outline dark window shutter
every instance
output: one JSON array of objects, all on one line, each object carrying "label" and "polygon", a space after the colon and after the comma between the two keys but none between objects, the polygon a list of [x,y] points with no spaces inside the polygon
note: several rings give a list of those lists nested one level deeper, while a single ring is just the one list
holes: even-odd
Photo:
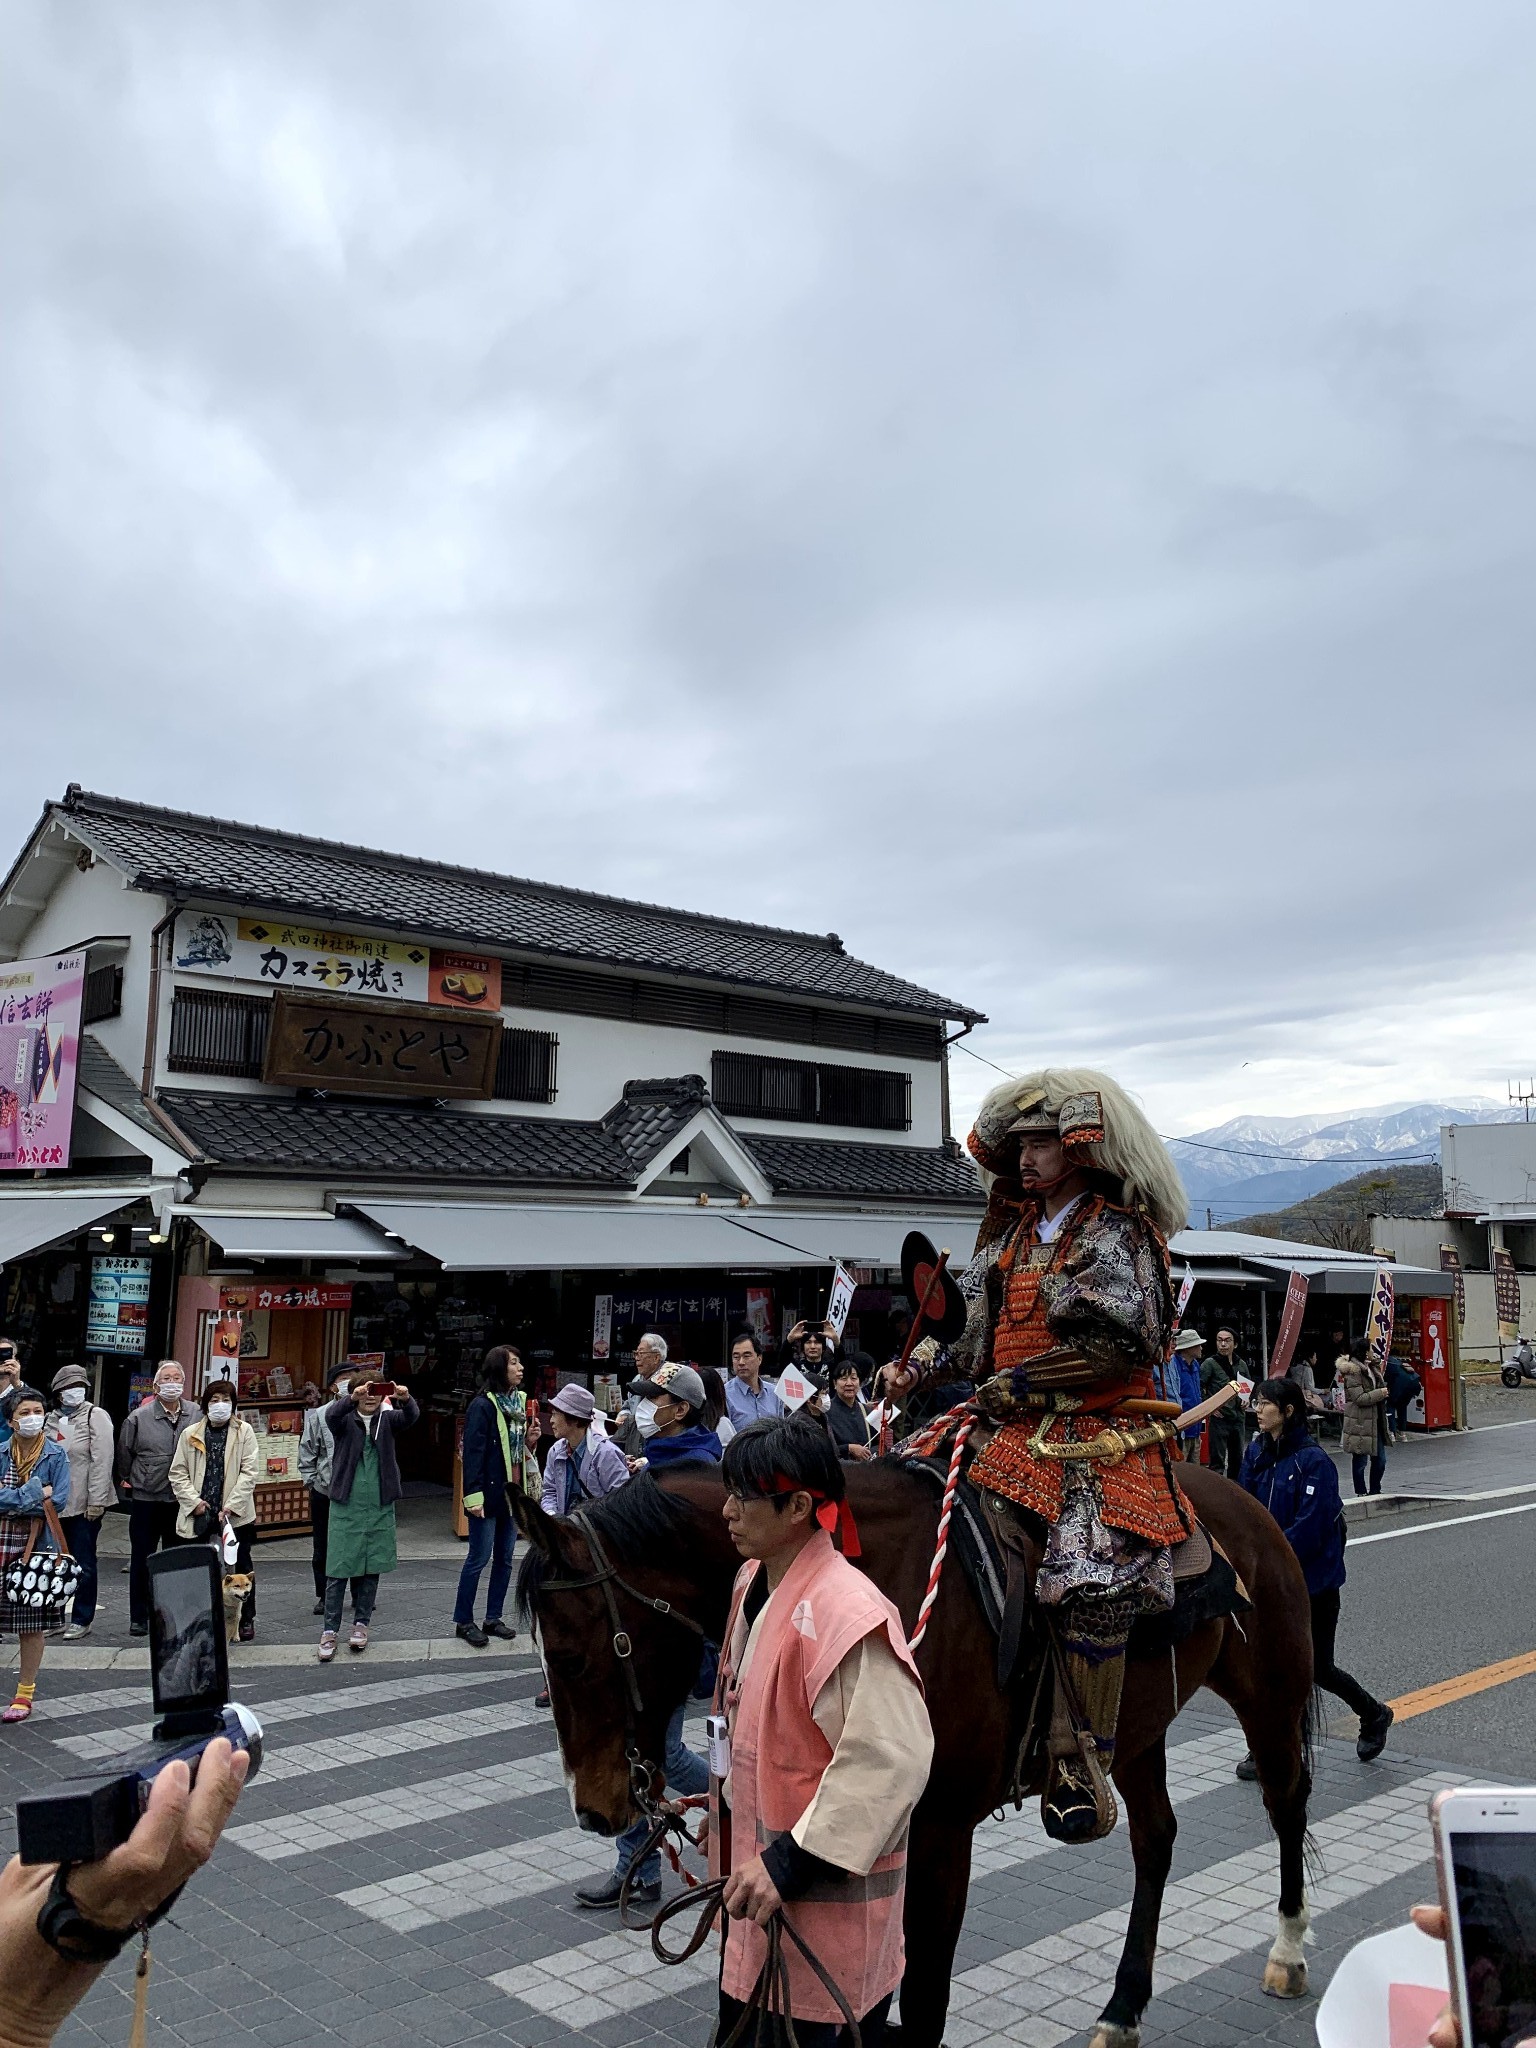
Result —
[{"label": "dark window shutter", "polygon": [[551,1104],[556,1098],[556,1067],[558,1037],[542,1031],[503,1028],[493,1093],[494,1099]]},{"label": "dark window shutter", "polygon": [[271,1013],[269,998],[181,988],[174,993],[167,1063],[169,1071],[252,1079],[261,1077]]},{"label": "dark window shutter", "polygon": [[907,1074],[717,1050],[712,1057],[712,1095],[722,1115],[884,1130],[905,1130],[911,1128],[911,1079]]},{"label": "dark window shutter", "polygon": [[89,971],[85,976],[80,1024],[85,1026],[121,1015],[122,1007],[123,967],[119,964],[108,964]]}]

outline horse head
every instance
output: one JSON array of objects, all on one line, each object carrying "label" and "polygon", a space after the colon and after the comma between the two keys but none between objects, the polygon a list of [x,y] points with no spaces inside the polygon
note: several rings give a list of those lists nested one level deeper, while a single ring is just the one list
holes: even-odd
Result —
[{"label": "horse head", "polygon": [[667,1722],[696,1680],[705,1639],[719,1642],[738,1559],[719,1516],[725,1493],[716,1466],[680,1465],[661,1484],[646,1474],[574,1515],[555,1517],[517,1490],[508,1491],[514,1516],[529,1545],[518,1578],[519,1607],[537,1635],[565,1773],[578,1825],[600,1834],[617,1834],[633,1819],[637,1788],[660,1798]]}]

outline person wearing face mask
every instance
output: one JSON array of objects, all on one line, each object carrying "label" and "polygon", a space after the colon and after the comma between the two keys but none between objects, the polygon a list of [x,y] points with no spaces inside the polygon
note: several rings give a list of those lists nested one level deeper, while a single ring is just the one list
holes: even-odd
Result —
[{"label": "person wearing face mask", "polygon": [[70,1364],[56,1373],[50,1385],[58,1407],[50,1420],[50,1434],[64,1446],[69,1463],[70,1482],[67,1502],[59,1503],[66,1540],[81,1569],[69,1620],[59,1632],[68,1640],[78,1640],[91,1630],[98,1597],[97,1543],[101,1517],[116,1499],[113,1485],[114,1431],[109,1412],[88,1399],[88,1376],[81,1366]]},{"label": "person wearing face mask", "polygon": [[324,1612],[331,1474],[335,1443],[324,1415],[327,1403],[347,1394],[355,1367],[343,1360],[332,1367],[328,1375],[328,1397],[309,1410],[304,1420],[297,1460],[298,1474],[307,1487],[312,1531],[312,1571],[315,1594],[313,1613],[318,1616]]},{"label": "person wearing face mask", "polygon": [[403,1491],[394,1438],[400,1430],[415,1425],[420,1409],[407,1390],[365,1371],[355,1377],[348,1392],[324,1411],[333,1438],[324,1622],[318,1650],[318,1661],[328,1664],[335,1656],[347,1581],[352,1580],[354,1622],[347,1645],[355,1654],[366,1650],[380,1577],[396,1566],[395,1510]]},{"label": "person wearing face mask", "polygon": [[238,1546],[233,1571],[252,1577],[251,1589],[244,1599],[238,1630],[239,1641],[250,1642],[255,1636],[256,1602],[252,1552],[256,1521],[254,1489],[259,1469],[259,1444],[253,1428],[235,1413],[236,1389],[229,1380],[215,1380],[204,1391],[204,1415],[181,1434],[171,1461],[169,1479],[180,1509],[175,1530],[182,1540],[220,1544],[225,1526],[233,1531]]},{"label": "person wearing face mask", "polygon": [[181,1435],[199,1418],[201,1410],[185,1396],[185,1372],[178,1360],[163,1360],[156,1370],[152,1396],[131,1410],[118,1431],[117,1480],[129,1507],[130,1561],[129,1594],[131,1636],[144,1636],[148,1633],[149,1597],[148,1559],[157,1549],[177,1544],[177,1503],[169,1479],[171,1461]]},{"label": "person wearing face mask", "polygon": [[[53,1531],[59,1527],[54,1501],[67,1499],[70,1485],[69,1459],[65,1447],[45,1431],[46,1405],[42,1393],[24,1385],[18,1388],[12,1407],[12,1436],[0,1457],[0,1579],[11,1562],[21,1557],[36,1531],[35,1551],[52,1551],[58,1547]],[[17,1607],[0,1594],[0,1629],[20,1637],[20,1672],[15,1697],[0,1717],[7,1724],[30,1718],[47,1633],[63,1622],[63,1607]],[[40,1519],[51,1512],[53,1523]]]}]

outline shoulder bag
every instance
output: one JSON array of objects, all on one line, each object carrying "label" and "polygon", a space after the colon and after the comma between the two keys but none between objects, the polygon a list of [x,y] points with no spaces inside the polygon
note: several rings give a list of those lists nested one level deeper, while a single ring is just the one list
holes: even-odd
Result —
[{"label": "shoulder bag", "polygon": [[[60,1606],[72,1599],[82,1573],[82,1565],[72,1557],[54,1503],[45,1500],[41,1516],[34,1516],[25,1549],[6,1569],[0,1587],[5,1599],[14,1607],[42,1609]],[[37,1551],[38,1540],[44,1521],[57,1547],[52,1551]]]}]

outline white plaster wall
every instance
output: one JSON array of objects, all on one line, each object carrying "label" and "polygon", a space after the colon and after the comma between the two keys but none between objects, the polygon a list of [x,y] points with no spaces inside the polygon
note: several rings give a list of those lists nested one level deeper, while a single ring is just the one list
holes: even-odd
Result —
[{"label": "white plaster wall", "polygon": [[[910,1074],[912,1129],[896,1131],[731,1118],[734,1128],[776,1135],[934,1147],[942,1141],[941,1069],[938,1062],[919,1062],[746,1038],[722,1037],[680,1029],[513,1007],[502,1012],[506,1027],[551,1031],[558,1039],[556,1102],[550,1105],[489,1103],[460,1104],[468,1112],[592,1121],[617,1104],[627,1080],[699,1074],[708,1082],[713,1050],[732,1050]],[[169,1030],[168,1007],[161,1020],[158,1085],[202,1092],[226,1089],[246,1095],[261,1084],[171,1073],[163,1065]],[[250,994],[252,985],[201,975],[164,975],[161,988],[168,1005],[172,983],[192,988],[225,987]]]},{"label": "white plaster wall", "polygon": [[98,956],[95,965],[108,958],[121,961],[124,971],[122,1014],[89,1027],[136,1081],[142,1072],[149,975],[149,935],[166,908],[163,899],[125,886],[120,871],[100,861],[83,873],[71,863],[59,874],[47,904],[34,918],[18,950],[18,957],[33,958],[72,947],[89,938],[127,936],[130,941],[126,954]]}]

